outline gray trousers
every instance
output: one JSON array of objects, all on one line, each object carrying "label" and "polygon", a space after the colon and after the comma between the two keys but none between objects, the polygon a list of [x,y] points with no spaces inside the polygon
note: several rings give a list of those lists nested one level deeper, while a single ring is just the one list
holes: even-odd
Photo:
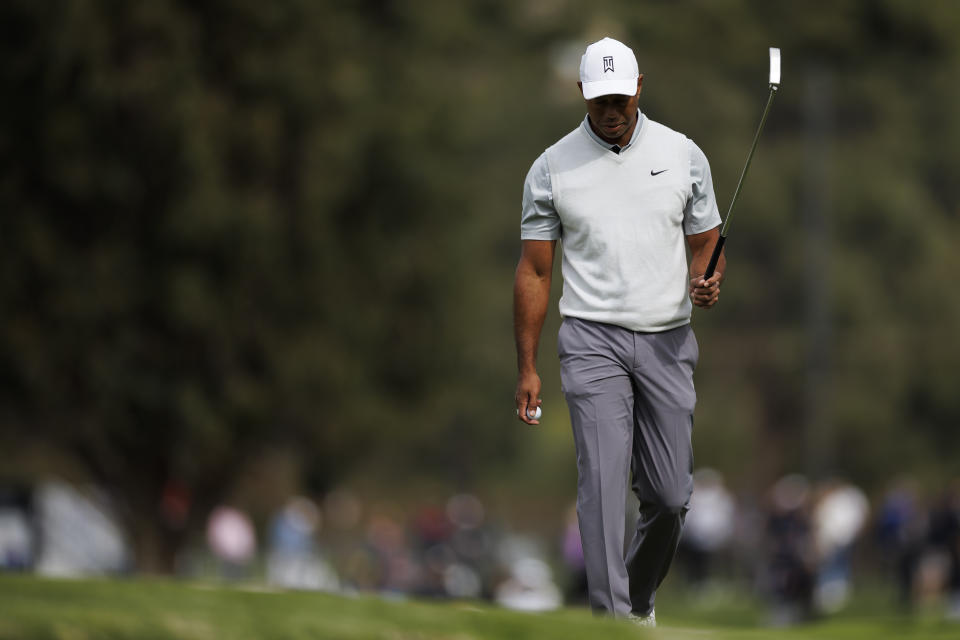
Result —
[{"label": "gray trousers", "polygon": [[[622,617],[628,614],[646,615],[653,609],[655,593],[673,560],[692,491],[692,426],[696,398],[692,375],[698,359],[698,346],[690,325],[658,333],[638,333],[621,327],[573,318],[564,318],[558,337],[562,385],[569,409],[577,454],[578,476],[577,510],[588,583],[589,599],[592,610]],[[632,489],[640,503],[635,533],[626,551],[624,535],[628,476],[632,476]]]}]

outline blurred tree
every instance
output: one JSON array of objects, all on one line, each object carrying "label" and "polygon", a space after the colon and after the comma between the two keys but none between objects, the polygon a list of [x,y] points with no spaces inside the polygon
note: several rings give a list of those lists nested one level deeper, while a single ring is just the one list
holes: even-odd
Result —
[{"label": "blurred tree", "polygon": [[296,450],[312,488],[322,491],[360,459],[419,457],[449,479],[470,480],[473,461],[503,449],[504,431],[491,431],[472,385],[500,376],[475,366],[458,377],[464,345],[454,321],[458,307],[473,298],[463,281],[475,267],[463,258],[464,197],[482,181],[467,186],[473,153],[491,145],[465,119],[486,116],[474,72],[485,73],[460,36],[493,53],[498,45],[484,41],[512,20],[506,7],[486,2],[448,9],[443,17],[429,7],[326,5],[294,0],[276,3],[7,3],[3,9],[3,79],[15,97],[1,106],[8,127],[3,152],[3,299],[6,316],[0,346],[4,437],[20,436],[67,452],[121,500],[144,568],[169,569],[184,533],[164,528],[158,506],[166,486],[186,486],[195,502],[193,526],[269,446]]}]

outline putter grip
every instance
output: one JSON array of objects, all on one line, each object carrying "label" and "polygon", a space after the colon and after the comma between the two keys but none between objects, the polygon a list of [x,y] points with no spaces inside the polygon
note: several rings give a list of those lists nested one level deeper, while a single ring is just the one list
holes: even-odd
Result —
[{"label": "putter grip", "polygon": [[726,236],[720,235],[709,262],[703,277],[707,281],[713,275],[725,242]]}]

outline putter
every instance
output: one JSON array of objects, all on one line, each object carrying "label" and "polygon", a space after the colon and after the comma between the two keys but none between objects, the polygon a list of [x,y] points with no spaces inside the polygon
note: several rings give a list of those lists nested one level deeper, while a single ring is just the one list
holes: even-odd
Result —
[{"label": "putter", "polygon": [[769,80],[769,95],[761,119],[746,161],[727,212],[717,243],[714,249],[703,278],[707,281],[713,274],[727,236],[732,211],[739,195],[757,145],[758,140],[762,131],[775,95],[780,85],[780,79],[781,61],[779,48],[769,48],[770,61]]}]

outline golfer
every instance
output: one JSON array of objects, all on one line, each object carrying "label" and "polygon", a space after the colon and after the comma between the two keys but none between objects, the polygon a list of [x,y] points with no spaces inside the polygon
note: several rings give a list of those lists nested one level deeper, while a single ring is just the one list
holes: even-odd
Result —
[{"label": "golfer", "polygon": [[[581,60],[578,83],[588,112],[581,124],[538,157],[527,175],[523,191],[521,233],[522,249],[514,283],[514,314],[518,367],[516,402],[518,418],[527,424],[539,424],[534,411],[540,406],[541,381],[535,368],[539,339],[547,308],[556,243],[562,239],[563,289],[559,307],[563,319],[558,338],[562,385],[570,413],[579,472],[577,508],[592,610],[630,619],[644,625],[655,625],[654,598],[675,554],[692,489],[692,429],[695,394],[693,375],[699,351],[690,323],[692,304],[709,309],[717,303],[725,266],[723,256],[709,281],[702,278],[719,234],[720,216],[715,202],[709,165],[703,153],[689,138],[645,117],[638,109],[643,78],[632,50],[616,40],[605,38],[588,46]],[[632,542],[625,551],[624,525],[628,481],[641,504]],[[692,258],[688,270],[685,242]]]}]

